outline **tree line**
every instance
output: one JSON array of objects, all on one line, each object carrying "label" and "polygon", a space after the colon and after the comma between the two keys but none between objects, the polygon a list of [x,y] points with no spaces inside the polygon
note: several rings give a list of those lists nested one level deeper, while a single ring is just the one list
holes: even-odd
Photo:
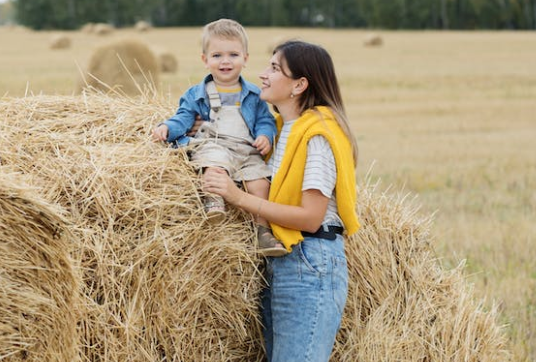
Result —
[{"label": "tree line", "polygon": [[117,27],[131,26],[142,19],[157,27],[198,26],[222,17],[232,18],[247,26],[358,28],[413,29],[536,29],[536,0],[332,0],[328,1],[322,0],[98,0],[10,0],[14,6],[17,22],[34,29],[77,29],[87,23],[108,23]]}]

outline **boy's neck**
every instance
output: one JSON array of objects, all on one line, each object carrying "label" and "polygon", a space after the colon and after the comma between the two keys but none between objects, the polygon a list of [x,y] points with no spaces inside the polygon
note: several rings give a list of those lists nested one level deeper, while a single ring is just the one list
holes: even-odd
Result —
[{"label": "boy's neck", "polygon": [[218,88],[225,89],[233,89],[241,87],[241,84],[239,79],[236,79],[236,81],[230,83],[224,82],[226,83],[222,83],[218,81],[215,79],[213,79],[214,82]]}]

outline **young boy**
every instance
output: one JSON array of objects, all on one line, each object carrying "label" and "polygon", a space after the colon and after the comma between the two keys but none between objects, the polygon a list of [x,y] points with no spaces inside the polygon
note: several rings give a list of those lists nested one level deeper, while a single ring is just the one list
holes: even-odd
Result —
[{"label": "young boy", "polygon": [[[248,60],[247,36],[243,27],[235,21],[227,19],[222,19],[206,24],[203,30],[202,44],[203,50],[201,58],[210,73],[202,82],[188,89],[179,102],[179,107],[175,115],[157,126],[152,135],[156,140],[170,142],[178,146],[192,145],[191,161],[195,166],[204,171],[213,167],[224,168],[234,181],[243,181],[248,192],[254,195],[267,199],[269,192],[269,184],[267,177],[271,176],[271,171],[264,161],[263,156],[270,152],[276,132],[275,120],[271,114],[266,103],[259,98],[260,91],[258,87],[242,79],[241,72]],[[257,216],[258,230],[258,244],[260,253],[267,256],[281,256],[288,252],[273,236],[266,220]],[[211,194],[204,197],[204,204],[207,217],[213,222],[220,222],[226,215],[224,199],[220,196]],[[193,125],[198,114],[204,121],[194,137],[188,137],[187,132]]]}]

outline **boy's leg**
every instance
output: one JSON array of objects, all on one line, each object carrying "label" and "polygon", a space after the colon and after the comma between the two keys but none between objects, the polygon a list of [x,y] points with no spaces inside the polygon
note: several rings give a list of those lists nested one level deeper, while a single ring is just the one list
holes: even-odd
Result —
[{"label": "boy's leg", "polygon": [[[221,196],[214,194],[208,194],[203,197],[205,212],[210,223],[217,224],[221,222],[225,219],[226,213],[225,201]],[[207,167],[203,169],[203,173],[202,178],[204,179],[206,170],[212,167]]]},{"label": "boy's leg", "polygon": [[[262,198],[267,200],[269,195],[269,189],[270,185],[267,179],[257,179],[255,180],[245,181],[246,191],[251,194]],[[268,222],[263,218],[257,215],[253,215],[255,216],[255,221],[259,224],[263,226],[269,227]]]},{"label": "boy's leg", "polygon": [[[274,237],[270,229],[269,223],[263,218],[258,215],[254,215],[257,225],[258,234],[257,235],[259,252],[265,256],[282,256],[287,254],[288,252],[284,246]],[[265,179],[249,180],[245,182],[247,192],[253,195],[260,197],[264,199],[268,199],[269,189],[269,182]]]},{"label": "boy's leg", "polygon": [[[202,177],[203,179],[207,168],[223,168],[229,173],[231,161],[229,161],[232,157],[227,148],[215,139],[207,138],[192,150],[191,161],[193,166],[203,171]],[[223,221],[226,216],[225,202],[221,196],[213,194],[207,194],[203,196],[204,209],[209,222],[213,224],[217,224]]]}]

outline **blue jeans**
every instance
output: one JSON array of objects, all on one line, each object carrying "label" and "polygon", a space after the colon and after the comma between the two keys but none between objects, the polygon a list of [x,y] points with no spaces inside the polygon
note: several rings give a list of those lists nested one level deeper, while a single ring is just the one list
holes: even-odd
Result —
[{"label": "blue jeans", "polygon": [[262,293],[262,312],[265,344],[268,362],[327,362],[332,351],[336,335],[340,325],[347,296],[348,284],[348,275],[346,259],[344,251],[344,238],[338,234],[335,241],[306,237],[304,241],[294,247],[290,254],[279,258],[267,258],[266,275],[268,286]]}]

